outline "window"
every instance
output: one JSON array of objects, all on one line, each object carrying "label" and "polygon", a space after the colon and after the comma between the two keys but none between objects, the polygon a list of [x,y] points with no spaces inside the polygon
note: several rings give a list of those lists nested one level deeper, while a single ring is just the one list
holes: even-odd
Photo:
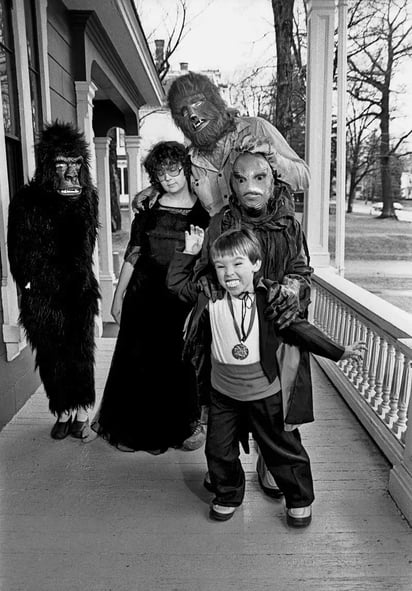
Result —
[{"label": "window", "polygon": [[14,47],[11,22],[11,4],[10,0],[0,0],[0,78],[3,110],[4,128],[6,148],[8,177],[9,181],[10,193],[12,195],[20,188],[23,183],[23,175],[20,128],[19,120],[18,99],[15,60]]},{"label": "window", "polygon": [[27,45],[28,60],[30,83],[31,104],[33,127],[34,138],[37,139],[38,134],[42,127],[41,91],[39,59],[36,20],[36,15],[35,11],[34,0],[30,0],[25,3],[25,18]]}]

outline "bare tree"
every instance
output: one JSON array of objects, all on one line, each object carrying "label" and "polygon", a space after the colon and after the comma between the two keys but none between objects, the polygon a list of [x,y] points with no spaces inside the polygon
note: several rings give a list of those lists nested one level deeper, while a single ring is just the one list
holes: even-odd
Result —
[{"label": "bare tree", "polygon": [[[276,75],[272,83],[272,92],[275,99],[275,112],[271,109],[270,119],[299,154],[304,156],[304,136],[306,101],[306,67],[303,56],[305,50],[307,34],[306,29],[306,4],[305,0],[295,4],[295,0],[271,0],[274,20],[276,41]],[[303,6],[303,14],[300,6]]]},{"label": "bare tree", "polygon": [[378,164],[376,156],[378,150],[379,144],[376,134],[376,130],[373,125],[374,119],[368,116],[368,107],[366,107],[366,112],[356,113],[355,107],[352,99],[350,106],[352,116],[348,118],[347,125],[347,156],[348,186],[348,195],[347,212],[352,214],[353,203],[356,194],[356,190],[361,186],[364,178],[373,173],[375,176],[378,171]]},{"label": "bare tree", "polygon": [[292,57],[293,37],[293,18],[294,0],[289,0],[287,3],[283,0],[271,0],[274,18],[274,22],[276,42],[276,59],[277,63],[276,74],[276,126],[287,140],[289,135],[293,121],[291,100],[292,94],[292,87],[293,65]]},{"label": "bare tree", "polygon": [[351,29],[350,41],[351,45],[348,54],[349,73],[348,78],[350,83],[349,91],[359,104],[367,105],[368,117],[375,118],[379,123],[380,135],[379,155],[383,205],[381,217],[395,217],[390,167],[392,158],[399,150],[404,141],[411,135],[412,130],[408,130],[392,144],[390,140],[390,122],[393,111],[391,104],[391,95],[393,91],[393,76],[401,61],[412,54],[412,26],[408,24],[407,0],[359,0],[351,8],[354,25]]},{"label": "bare tree", "polygon": [[187,5],[186,0],[178,0],[175,19],[174,20],[167,39],[165,40],[161,54],[157,60],[156,58],[156,67],[160,80],[163,81],[170,70],[170,60],[181,42],[184,36],[187,23]]}]

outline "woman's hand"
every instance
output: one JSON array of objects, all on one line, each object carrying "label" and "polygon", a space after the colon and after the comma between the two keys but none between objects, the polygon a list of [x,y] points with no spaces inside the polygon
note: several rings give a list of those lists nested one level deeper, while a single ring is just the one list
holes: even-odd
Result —
[{"label": "woman's hand", "polygon": [[190,225],[190,230],[185,232],[185,248],[183,252],[187,254],[196,255],[200,253],[202,246],[204,238],[204,230],[198,226]]},{"label": "woman's hand", "polygon": [[114,296],[111,309],[111,314],[113,318],[118,325],[120,325],[121,316],[123,301],[123,296],[120,296],[115,293]]}]

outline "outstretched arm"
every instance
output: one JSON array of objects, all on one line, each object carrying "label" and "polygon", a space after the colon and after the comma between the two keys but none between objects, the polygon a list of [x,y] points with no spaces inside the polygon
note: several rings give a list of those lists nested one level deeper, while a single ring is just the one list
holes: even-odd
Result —
[{"label": "outstretched arm", "polygon": [[361,341],[357,341],[351,345],[341,346],[331,339],[313,324],[304,319],[300,319],[295,321],[287,328],[281,331],[280,334],[285,341],[289,344],[296,345],[305,349],[314,354],[336,361],[347,359],[353,357],[360,361],[366,348],[365,342]]},{"label": "outstretched arm", "polygon": [[116,323],[120,325],[121,316],[123,301],[124,296],[132,275],[134,270],[134,266],[129,262],[125,260],[123,263],[119,277],[118,282],[113,298],[111,309],[111,314],[114,319]]},{"label": "outstretched arm", "polygon": [[204,230],[200,227],[191,225],[190,230],[185,232],[185,247],[183,252],[176,251],[174,256],[169,266],[166,281],[167,287],[183,301],[192,304],[196,302],[199,292],[196,280],[195,282],[193,272],[197,256],[201,251],[204,238]]}]

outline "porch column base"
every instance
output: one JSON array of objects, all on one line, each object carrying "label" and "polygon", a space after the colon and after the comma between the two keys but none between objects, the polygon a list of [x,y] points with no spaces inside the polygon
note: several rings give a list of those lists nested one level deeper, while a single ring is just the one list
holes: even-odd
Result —
[{"label": "porch column base", "polygon": [[102,298],[101,301],[101,313],[103,322],[112,322],[113,320],[110,312],[114,293],[114,275],[106,274],[100,274],[99,280],[100,284],[100,289]]},{"label": "porch column base", "polygon": [[310,252],[310,265],[316,269],[330,267],[330,256],[328,252],[312,252],[314,251]]},{"label": "porch column base", "polygon": [[412,524],[412,474],[402,461],[393,467],[390,472],[389,483],[389,492],[398,507],[411,526]]}]

